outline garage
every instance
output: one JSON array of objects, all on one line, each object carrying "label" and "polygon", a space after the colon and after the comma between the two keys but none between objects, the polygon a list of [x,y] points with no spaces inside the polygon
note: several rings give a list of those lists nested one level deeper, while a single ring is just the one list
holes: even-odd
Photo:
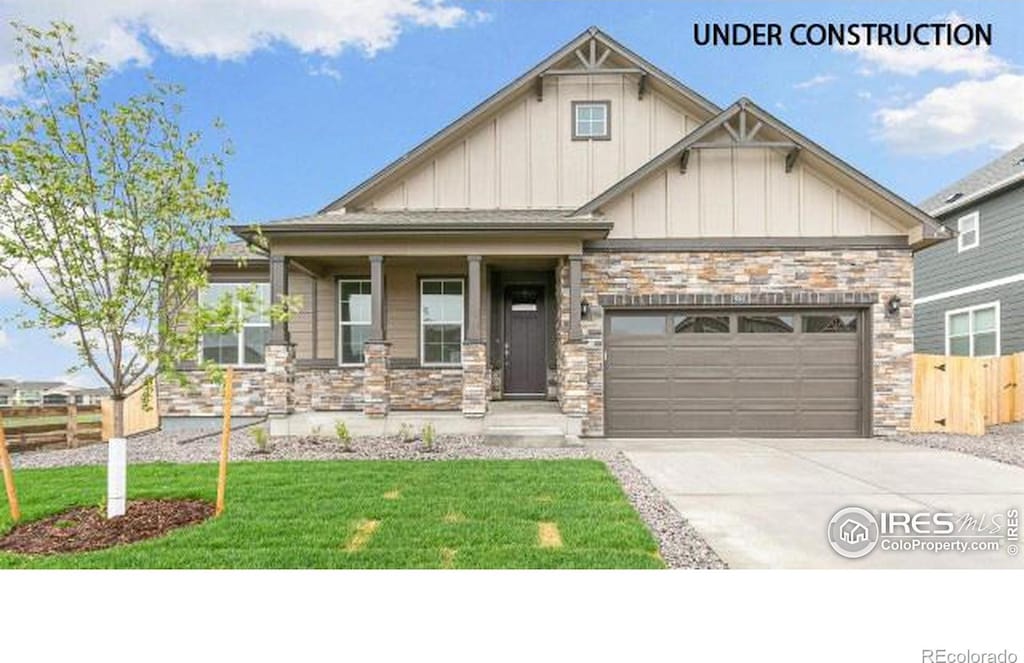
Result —
[{"label": "garage", "polygon": [[605,422],[607,435],[625,437],[728,437],[855,437],[869,434],[870,393],[868,332],[865,309],[785,310],[675,310],[609,311],[606,317]]}]

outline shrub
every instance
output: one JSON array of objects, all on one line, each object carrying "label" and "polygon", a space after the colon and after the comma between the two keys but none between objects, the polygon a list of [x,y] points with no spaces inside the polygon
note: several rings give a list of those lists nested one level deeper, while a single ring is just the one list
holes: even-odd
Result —
[{"label": "shrub", "polygon": [[423,442],[425,450],[429,451],[433,451],[434,449],[436,433],[433,424],[429,422],[423,426],[421,433],[421,438]]},{"label": "shrub", "polygon": [[400,426],[398,433],[398,436],[401,442],[407,444],[413,442],[415,439],[415,434],[411,425],[403,422]]},{"label": "shrub", "polygon": [[269,450],[269,439],[267,430],[263,427],[257,427],[252,429],[251,434],[254,443],[258,453],[267,453]]},{"label": "shrub", "polygon": [[339,419],[335,424],[335,429],[336,435],[342,447],[343,451],[348,452],[352,451],[351,443],[352,439],[351,434],[345,422]]}]

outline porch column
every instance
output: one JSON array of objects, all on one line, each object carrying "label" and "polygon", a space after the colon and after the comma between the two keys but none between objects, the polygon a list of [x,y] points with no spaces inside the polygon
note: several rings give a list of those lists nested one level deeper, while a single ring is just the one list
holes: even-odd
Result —
[{"label": "porch column", "polygon": [[[271,254],[270,259],[270,292],[271,304],[277,303],[282,295],[288,296],[288,283],[289,261],[287,256]],[[268,343],[273,344],[290,344],[290,336],[287,322],[282,320],[271,320],[271,328]]]},{"label": "porch column", "polygon": [[481,270],[482,257],[478,255],[467,256],[468,268],[468,310],[466,336],[466,341],[483,341],[482,331],[481,298]]},{"label": "porch column", "polygon": [[465,337],[462,348],[463,388],[462,407],[463,415],[471,417],[480,417],[486,413],[489,384],[486,357],[486,345],[482,332],[482,311],[481,290],[482,257],[478,255],[467,256],[468,268],[468,306]]},{"label": "porch column", "polygon": [[578,341],[582,339],[581,315],[582,255],[571,255],[568,257],[569,275],[569,341]]},{"label": "porch column", "polygon": [[364,347],[363,412],[370,417],[383,417],[388,415],[390,408],[390,378],[389,374],[390,344],[385,338],[386,334],[384,322],[384,302],[383,255],[369,256],[371,284],[371,334]]},{"label": "porch column", "polygon": [[[286,416],[294,411],[294,387],[295,353],[286,321],[272,319],[269,339],[265,347],[264,366],[265,373],[264,390],[264,397],[267,414],[272,418]],[[289,261],[288,257],[271,253],[270,259],[270,292],[271,304],[278,302],[281,296],[288,296],[288,283]]]},{"label": "porch column", "polygon": [[383,341],[385,337],[384,314],[384,292],[383,269],[384,256],[370,256],[371,296],[371,331],[370,340],[377,341]]}]

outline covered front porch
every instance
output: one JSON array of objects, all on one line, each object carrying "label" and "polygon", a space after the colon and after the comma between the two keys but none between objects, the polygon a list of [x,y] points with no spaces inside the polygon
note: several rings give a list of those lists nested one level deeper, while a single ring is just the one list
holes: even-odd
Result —
[{"label": "covered front porch", "polygon": [[564,435],[579,436],[579,426],[560,419],[585,415],[586,390],[566,388],[567,347],[582,343],[580,283],[583,239],[602,232],[563,223],[559,226],[540,225],[533,233],[451,230],[364,234],[328,231],[319,223],[316,231],[288,232],[276,225],[266,226],[271,299],[278,301],[280,295],[299,296],[303,307],[286,322],[272,322],[265,351],[265,406],[273,434],[297,434],[340,418],[358,430],[381,432],[428,419],[456,432],[478,433],[489,427],[483,419],[495,402],[529,401],[549,404],[533,414],[559,415],[545,424],[549,431],[557,426]]}]

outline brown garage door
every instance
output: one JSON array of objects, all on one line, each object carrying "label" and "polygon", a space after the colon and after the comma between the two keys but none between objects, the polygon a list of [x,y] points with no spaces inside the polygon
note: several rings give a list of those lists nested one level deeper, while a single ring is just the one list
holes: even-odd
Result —
[{"label": "brown garage door", "polygon": [[673,311],[610,312],[607,316],[605,394],[607,435],[635,437],[700,436],[857,436],[865,434],[864,404],[867,399],[863,374],[866,349],[863,313],[855,310],[801,311]]}]

